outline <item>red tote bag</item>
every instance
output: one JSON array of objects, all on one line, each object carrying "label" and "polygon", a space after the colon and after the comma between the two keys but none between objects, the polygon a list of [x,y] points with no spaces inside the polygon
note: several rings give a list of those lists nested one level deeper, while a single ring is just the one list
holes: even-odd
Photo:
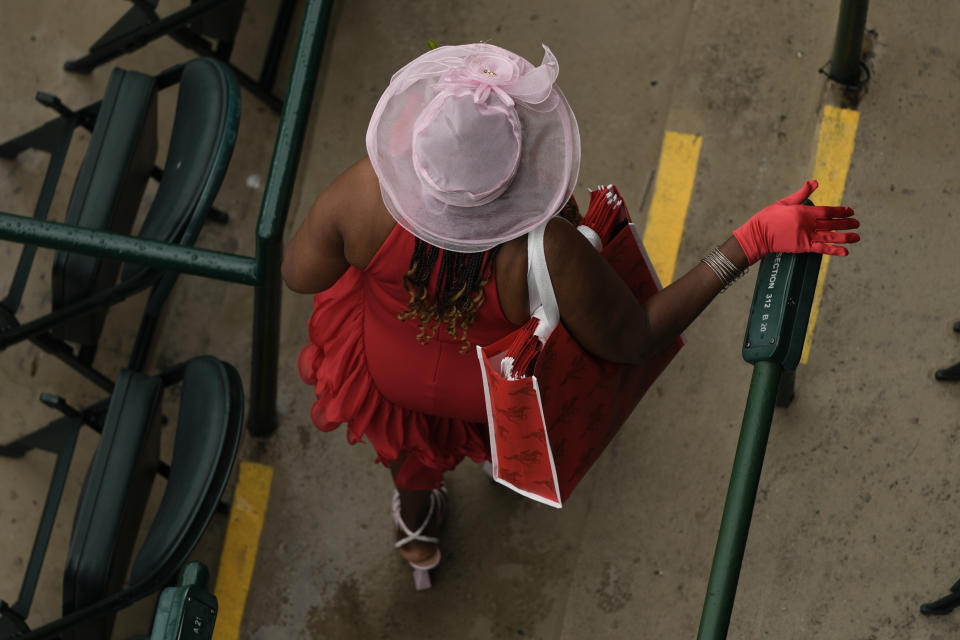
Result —
[{"label": "red tote bag", "polygon": [[[543,227],[530,234],[528,282],[532,299],[543,299],[529,323],[494,344],[476,348],[482,369],[487,410],[494,480],[532,499],[559,508],[619,430],[647,390],[685,343],[682,336],[662,351],[637,366],[607,362],[586,352],[559,322],[559,315],[542,252]],[[662,288],[617,189],[611,185],[592,191],[590,204],[580,229],[627,284],[641,303]]]}]

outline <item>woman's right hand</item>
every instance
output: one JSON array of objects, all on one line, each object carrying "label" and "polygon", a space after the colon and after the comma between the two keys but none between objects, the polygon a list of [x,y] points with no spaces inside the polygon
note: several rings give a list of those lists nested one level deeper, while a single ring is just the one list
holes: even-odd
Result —
[{"label": "woman's right hand", "polygon": [[860,226],[858,220],[851,217],[854,213],[851,208],[838,206],[810,206],[802,204],[819,185],[814,179],[806,182],[801,189],[754,214],[745,224],[732,233],[746,255],[749,264],[753,264],[770,252],[798,253],[813,252],[837,256],[848,256],[848,249],[836,245],[859,242],[860,236],[855,233],[839,233],[838,230],[856,229]]}]

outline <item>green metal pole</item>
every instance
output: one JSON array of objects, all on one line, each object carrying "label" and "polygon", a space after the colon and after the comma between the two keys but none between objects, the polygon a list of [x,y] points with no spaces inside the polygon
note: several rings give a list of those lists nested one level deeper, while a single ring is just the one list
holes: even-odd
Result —
[{"label": "green metal pole", "polygon": [[277,428],[276,404],[278,379],[281,288],[280,262],[282,255],[281,237],[264,243],[258,250],[263,267],[261,283],[255,287],[251,381],[251,415],[247,422],[248,432],[254,436],[263,437],[271,435]]},{"label": "green metal pole", "polygon": [[755,499],[760,478],[765,450],[771,426],[778,386],[783,368],[778,362],[762,361],[755,364],[719,533],[697,640],[722,640],[726,638]]},{"label": "green metal pole", "polygon": [[831,60],[829,77],[837,82],[851,86],[859,84],[860,76],[860,62],[863,38],[868,8],[868,0],[841,0],[839,16],[833,53]]},{"label": "green metal pole", "polygon": [[73,226],[62,223],[36,219],[8,213],[0,212],[0,239],[94,256],[147,265],[155,268],[197,275],[251,285],[257,282],[255,258],[184,246],[104,231]]},{"label": "green metal pole", "polygon": [[252,341],[252,382],[250,412],[247,424],[248,431],[254,436],[268,436],[274,432],[277,424],[276,399],[281,293],[280,264],[282,256],[282,237],[304,138],[332,6],[332,0],[309,0],[305,12],[266,186],[257,229],[257,250],[258,284],[255,288],[253,336]]}]

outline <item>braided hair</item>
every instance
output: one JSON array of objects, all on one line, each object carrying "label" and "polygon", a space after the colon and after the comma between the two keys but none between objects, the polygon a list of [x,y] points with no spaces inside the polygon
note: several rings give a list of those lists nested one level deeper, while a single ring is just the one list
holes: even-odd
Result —
[{"label": "braided hair", "polygon": [[[485,299],[484,289],[491,276],[499,246],[482,253],[465,254],[441,249],[416,238],[408,272],[403,276],[403,284],[410,297],[407,310],[400,312],[397,317],[404,322],[412,318],[419,322],[419,331],[415,339],[424,345],[437,335],[441,325],[445,325],[450,336],[456,338],[459,329],[462,355],[468,351],[471,344],[467,338],[467,333]],[[582,221],[575,201],[572,197],[558,214],[575,224]],[[428,300],[427,286],[438,257],[441,263],[434,300]]]},{"label": "braided hair", "polygon": [[[397,315],[402,322],[414,317],[419,323],[419,331],[416,338],[421,344],[426,344],[437,335],[441,325],[445,325],[450,336],[456,338],[459,329],[461,346],[460,353],[466,353],[470,347],[467,333],[485,299],[484,288],[489,281],[499,246],[482,253],[465,254],[442,250],[417,238],[408,271],[403,277],[403,284],[410,296],[408,308]],[[440,257],[440,268],[434,300],[427,300],[427,285],[438,257]]]}]

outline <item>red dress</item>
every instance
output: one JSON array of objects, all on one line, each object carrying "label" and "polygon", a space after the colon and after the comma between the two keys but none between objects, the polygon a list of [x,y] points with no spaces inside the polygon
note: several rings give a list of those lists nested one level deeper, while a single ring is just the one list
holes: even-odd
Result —
[{"label": "red dress", "polygon": [[[426,346],[415,340],[420,324],[414,318],[401,323],[397,315],[408,308],[409,295],[402,284],[414,247],[414,237],[398,224],[364,270],[350,267],[332,287],[316,295],[308,327],[310,343],[301,350],[298,361],[299,374],[305,383],[314,385],[317,398],[311,409],[311,419],[321,431],[331,431],[346,422],[348,441],[352,444],[367,438],[377,453],[379,462],[390,464],[406,451],[406,460],[396,480],[398,488],[414,490],[439,487],[443,472],[451,470],[466,456],[478,463],[490,457],[480,364],[474,346],[490,344],[516,329],[501,310],[494,273],[484,288],[485,299],[467,335],[472,347],[462,355],[460,337],[453,338],[443,326]],[[429,283],[429,295],[435,292],[440,262],[438,258]]]}]

